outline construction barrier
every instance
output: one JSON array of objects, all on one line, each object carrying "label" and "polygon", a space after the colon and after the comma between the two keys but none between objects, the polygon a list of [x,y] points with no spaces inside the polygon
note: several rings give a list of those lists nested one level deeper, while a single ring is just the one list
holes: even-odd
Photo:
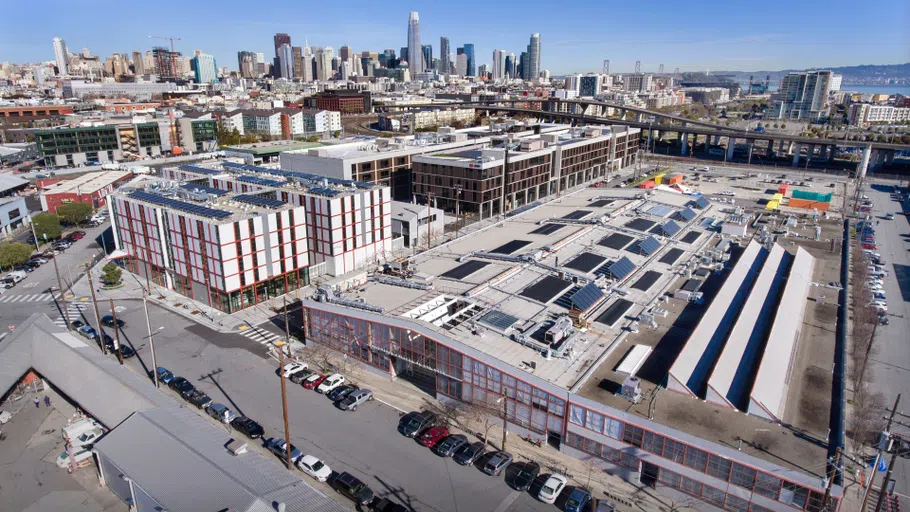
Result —
[{"label": "construction barrier", "polygon": [[769,210],[773,210],[778,209],[779,205],[779,202],[775,200],[771,200],[773,201],[769,201],[766,205],[766,209]]},{"label": "construction barrier", "polygon": [[780,184],[778,188],[778,193],[784,195],[786,195],[788,191],[789,185],[787,184]]},{"label": "construction barrier", "polygon": [[651,189],[655,188],[656,184],[654,180],[648,180],[642,183],[637,187],[641,188],[646,189]]},{"label": "construction barrier", "polygon": [[678,174],[669,177],[667,181],[668,184],[682,184],[683,182],[683,176]]},{"label": "construction barrier", "polygon": [[820,202],[830,202],[832,198],[832,193],[824,193],[794,189],[792,193],[792,197],[798,199],[803,199],[815,201]]},{"label": "construction barrier", "polygon": [[829,210],[830,206],[830,202],[817,201],[813,200],[796,198],[797,197],[791,197],[789,201],[788,206],[797,208],[814,209],[821,211],[825,211]]}]

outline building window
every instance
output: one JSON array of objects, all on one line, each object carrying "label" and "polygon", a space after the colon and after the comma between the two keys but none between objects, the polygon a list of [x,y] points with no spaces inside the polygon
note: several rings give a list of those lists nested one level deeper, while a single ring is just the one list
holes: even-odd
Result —
[{"label": "building window", "polygon": [[630,424],[626,424],[623,433],[623,442],[641,448],[643,443],[644,432],[643,429],[634,426]]},{"label": "building window", "polygon": [[709,456],[707,474],[723,481],[729,481],[731,466],[731,461],[712,454]]},{"label": "building window", "polygon": [[755,481],[756,471],[753,469],[737,463],[733,463],[730,478],[730,482],[741,487],[748,489],[752,489]]}]

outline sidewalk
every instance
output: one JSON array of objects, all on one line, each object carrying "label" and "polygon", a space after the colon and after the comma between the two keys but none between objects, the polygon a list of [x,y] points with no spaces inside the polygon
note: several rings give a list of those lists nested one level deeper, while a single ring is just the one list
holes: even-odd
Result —
[{"label": "sidewalk", "polygon": [[[699,499],[685,499],[691,506],[657,493],[655,489],[630,483],[599,469],[599,460],[592,457],[588,461],[577,459],[561,452],[545,443],[540,446],[530,443],[516,432],[507,433],[507,451],[511,453],[517,462],[534,461],[541,466],[541,474],[558,472],[568,477],[570,485],[589,487],[595,499],[606,499],[615,502],[618,511],[629,512],[674,510],[678,512],[698,509]],[[319,363],[329,359],[333,370],[343,372],[349,380],[373,391],[377,401],[396,410],[402,415],[412,411],[429,410],[439,413],[453,411],[453,404],[446,405],[402,378],[391,379],[389,375],[383,375],[380,370],[359,362],[354,362],[353,358],[341,359],[339,354],[314,343],[293,351],[297,359],[308,362],[312,370],[328,370]],[[455,415],[452,430],[464,432],[473,441],[481,439],[484,429],[482,420],[470,417],[466,404],[457,403],[454,409],[461,413]],[[487,451],[498,451],[502,445],[502,419],[493,417],[487,440]]]}]

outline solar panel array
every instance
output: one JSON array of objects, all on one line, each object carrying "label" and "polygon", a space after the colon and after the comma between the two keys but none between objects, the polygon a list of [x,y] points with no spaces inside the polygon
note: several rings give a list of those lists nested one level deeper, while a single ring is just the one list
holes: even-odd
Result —
[{"label": "solar panel array", "polygon": [[618,280],[621,280],[630,275],[635,269],[635,264],[626,257],[622,257],[621,259],[612,264],[609,268],[609,272],[612,277]]},{"label": "solar panel array", "polygon": [[525,288],[519,295],[532,299],[545,304],[547,303],[567,289],[571,287],[572,283],[554,276],[546,276],[533,284]]},{"label": "solar panel array", "polygon": [[589,203],[589,206],[596,207],[603,207],[608,206],[614,202],[614,200],[608,199],[601,199],[596,201]]},{"label": "solar panel array", "polygon": [[489,311],[480,317],[478,321],[494,328],[500,331],[505,331],[520,320],[513,316],[494,309]]},{"label": "solar panel array", "polygon": [[646,219],[641,218],[637,218],[628,222],[624,225],[625,227],[633,230],[642,231],[642,232],[646,231],[656,224],[656,222]]},{"label": "solar panel array", "polygon": [[233,199],[248,204],[270,208],[280,208],[287,205],[289,203],[272,198],[264,197],[259,195],[241,194],[240,195],[234,196]]},{"label": "solar panel array", "polygon": [[693,206],[699,209],[702,209],[707,208],[710,204],[710,202],[706,199],[702,197],[698,197],[694,202]]},{"label": "solar panel array", "polygon": [[177,169],[188,172],[192,172],[209,175],[221,175],[226,174],[222,171],[216,170],[193,165],[180,165]]},{"label": "solar panel array", "polygon": [[697,231],[690,231],[682,237],[681,241],[684,243],[691,244],[697,240],[701,236],[701,232]]},{"label": "solar panel array", "polygon": [[644,291],[646,291],[661,277],[661,273],[654,271],[648,271],[633,284],[632,288]]},{"label": "solar panel array", "polygon": [[641,241],[636,244],[636,248],[638,253],[646,256],[649,256],[661,248],[661,243],[654,238],[649,236],[649,237]]},{"label": "solar panel array", "polygon": [[230,169],[254,172],[279,176],[304,182],[306,184],[318,184],[324,182],[335,185],[351,187],[351,186],[363,189],[369,189],[375,186],[369,183],[341,179],[323,176],[315,174],[296,171],[290,171],[243,164],[238,164],[230,162],[221,162],[224,167]]},{"label": "solar panel array", "polygon": [[677,213],[677,218],[678,218],[685,222],[689,222],[697,216],[697,213],[690,208],[686,208]]},{"label": "solar panel array", "polygon": [[489,262],[471,260],[460,265],[442,274],[440,277],[448,278],[456,280],[461,280],[485,267],[489,265]]},{"label": "solar panel array", "polygon": [[663,205],[656,205],[651,208],[648,211],[649,214],[654,215],[660,217],[667,217],[675,210],[671,207]]},{"label": "solar panel array", "polygon": [[238,181],[260,185],[277,187],[286,185],[286,182],[274,180],[271,180],[254,176],[249,176],[245,175],[236,177],[237,182]]},{"label": "solar panel array", "polygon": [[526,246],[531,244],[531,241],[517,240],[512,240],[490,251],[492,253],[509,255]]},{"label": "solar panel array", "polygon": [[657,232],[661,233],[666,236],[673,236],[681,230],[681,227],[675,222],[671,220],[662,225],[655,229],[651,232]]},{"label": "solar panel array", "polygon": [[618,299],[595,320],[598,322],[608,326],[609,327],[613,327],[625,314],[629,310],[633,304],[633,302],[623,299]]},{"label": "solar panel array", "polygon": [[587,311],[599,303],[604,296],[603,291],[593,282],[588,284],[573,294],[570,300],[572,303],[574,308],[583,311]]},{"label": "solar panel array", "polygon": [[684,252],[682,249],[677,248],[673,248],[665,253],[659,261],[663,263],[671,265],[675,263],[676,261]]},{"label": "solar panel array", "polygon": [[592,212],[589,210],[576,210],[562,217],[563,219],[572,220],[578,220],[587,216]]},{"label": "solar panel array", "polygon": [[204,185],[200,185],[191,183],[187,183],[180,186],[180,188],[190,191],[197,191],[206,193],[211,195],[220,196],[230,193],[227,191],[211,187]]},{"label": "solar panel array", "polygon": [[206,207],[174,199],[158,194],[142,191],[134,191],[129,194],[131,198],[170,208],[192,214],[217,219],[223,219],[231,217],[232,214],[226,211]]},{"label": "solar panel array", "polygon": [[613,249],[620,250],[634,240],[634,237],[620,233],[614,233],[598,241],[598,245],[604,246]]},{"label": "solar panel array", "polygon": [[530,232],[530,234],[549,235],[565,227],[565,225],[557,224],[546,224]]},{"label": "solar panel array", "polygon": [[606,259],[605,257],[589,252],[583,252],[566,264],[566,267],[585,272],[590,272],[602,264]]}]

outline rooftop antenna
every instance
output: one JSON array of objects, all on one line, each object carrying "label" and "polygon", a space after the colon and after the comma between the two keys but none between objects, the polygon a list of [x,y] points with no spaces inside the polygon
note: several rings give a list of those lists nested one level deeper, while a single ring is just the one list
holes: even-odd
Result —
[{"label": "rooftop antenna", "polygon": [[637,60],[635,64],[635,72],[636,74],[640,73],[641,65],[641,61],[639,60]]}]

